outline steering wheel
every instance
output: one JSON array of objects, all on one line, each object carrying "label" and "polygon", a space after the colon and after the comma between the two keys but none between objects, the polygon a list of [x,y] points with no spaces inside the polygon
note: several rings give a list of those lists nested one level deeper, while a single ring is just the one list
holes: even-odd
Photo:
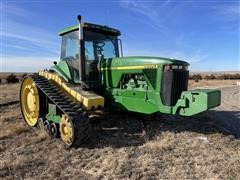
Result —
[{"label": "steering wheel", "polygon": [[101,55],[102,57],[103,53],[103,48],[105,45],[105,43],[103,42],[100,42],[96,43],[96,45],[97,55]]},{"label": "steering wheel", "polygon": [[98,41],[97,46],[103,48],[105,45],[105,43],[103,42],[99,42]]}]

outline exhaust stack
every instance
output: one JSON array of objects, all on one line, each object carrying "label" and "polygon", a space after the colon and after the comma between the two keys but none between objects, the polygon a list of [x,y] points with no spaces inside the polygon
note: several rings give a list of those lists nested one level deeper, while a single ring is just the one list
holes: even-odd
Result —
[{"label": "exhaust stack", "polygon": [[85,60],[84,43],[83,30],[81,18],[81,15],[78,15],[77,17],[79,24],[79,79],[81,84],[81,88],[83,88],[84,85],[85,87],[85,82],[84,84],[85,78]]}]

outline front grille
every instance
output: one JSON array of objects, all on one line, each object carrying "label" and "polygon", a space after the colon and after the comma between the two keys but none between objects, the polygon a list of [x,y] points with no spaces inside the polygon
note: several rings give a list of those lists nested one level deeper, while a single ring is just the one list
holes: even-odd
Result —
[{"label": "front grille", "polygon": [[187,90],[188,85],[188,81],[189,71],[183,70],[174,70],[170,71],[167,71],[163,72],[160,95],[161,95],[162,102],[164,105],[173,106],[175,105],[177,101],[180,97],[182,92],[183,91]]}]

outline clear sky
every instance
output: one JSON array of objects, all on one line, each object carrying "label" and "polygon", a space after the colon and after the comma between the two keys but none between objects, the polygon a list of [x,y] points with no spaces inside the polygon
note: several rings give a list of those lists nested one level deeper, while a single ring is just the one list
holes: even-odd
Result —
[{"label": "clear sky", "polygon": [[51,65],[53,61],[58,61],[60,53],[60,40],[58,33],[62,28],[73,25],[77,23],[76,16],[81,13],[84,22],[90,22],[98,24],[107,25],[119,29],[122,33],[121,37],[123,44],[124,56],[135,55],[155,56],[176,58],[190,62],[190,71],[232,71],[240,70],[240,4],[239,0],[235,1],[229,0],[202,0],[180,1],[167,0],[159,1],[143,0],[139,1],[135,0],[109,1],[104,0],[100,1],[80,0],[73,1],[69,0],[50,0],[46,1],[42,0],[1,0],[1,71],[36,71],[40,69],[47,68]]}]

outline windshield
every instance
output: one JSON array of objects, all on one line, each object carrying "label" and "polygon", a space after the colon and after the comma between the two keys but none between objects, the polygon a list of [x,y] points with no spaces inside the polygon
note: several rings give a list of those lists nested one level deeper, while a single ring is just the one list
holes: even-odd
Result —
[{"label": "windshield", "polygon": [[118,45],[117,36],[113,36],[88,30],[84,32],[85,50],[85,54],[86,60],[92,60],[97,59],[97,57],[101,54],[103,57],[105,59],[117,57],[119,56],[118,51]]},{"label": "windshield", "polygon": [[[91,79],[96,79],[96,73],[97,69],[96,69],[99,64],[99,57],[106,59],[111,58],[117,57],[119,56],[118,47],[118,43],[117,36],[113,36],[93,31],[88,30],[84,30],[84,38],[85,68],[86,78],[90,80]],[[79,81],[79,69],[80,65],[79,58],[79,47],[80,49],[79,42],[79,31],[72,31],[74,32],[67,33],[63,35],[62,36],[61,56],[61,60],[65,61],[68,65],[72,78],[75,82]]]}]

